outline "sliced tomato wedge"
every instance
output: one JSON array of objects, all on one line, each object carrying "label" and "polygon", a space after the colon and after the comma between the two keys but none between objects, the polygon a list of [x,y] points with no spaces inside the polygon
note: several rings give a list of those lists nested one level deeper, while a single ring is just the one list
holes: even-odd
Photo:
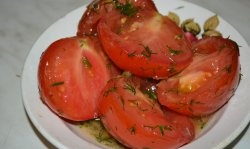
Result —
[{"label": "sliced tomato wedge", "polygon": [[81,38],[77,37],[73,37],[71,38],[67,38],[61,39],[52,43],[42,55],[40,61],[38,71],[38,80],[41,98],[48,106],[51,110],[57,114],[62,117],[70,120],[79,121],[86,120],[98,117],[97,106],[99,96],[102,90],[111,76],[109,66],[107,68],[108,62],[105,57],[102,56],[102,52],[94,42],[88,37]]},{"label": "sliced tomato wedge", "polygon": [[229,39],[224,39],[220,37],[211,37],[202,39],[192,46],[195,52],[196,52],[194,56],[193,61],[186,69],[179,74],[166,80],[161,81],[157,86],[157,90],[159,102],[163,105],[170,109],[185,115],[194,116],[201,116],[208,115],[216,111],[226,103],[234,93],[238,85],[239,79],[239,72],[240,68],[239,63],[239,51],[238,47],[236,43]]},{"label": "sliced tomato wedge", "polygon": [[167,17],[160,14],[156,11],[150,10],[140,10],[133,16],[128,17],[121,14],[121,12],[116,10],[111,12],[100,21],[97,27],[98,35],[105,51],[112,61],[119,67],[123,69],[139,76],[157,78],[155,79],[166,78],[179,72],[189,65],[192,60],[192,52],[190,44],[187,40],[182,30],[171,20]]},{"label": "sliced tomato wedge", "polygon": [[104,89],[102,94],[100,97],[99,111],[101,120],[104,125],[109,133],[115,138],[123,144],[130,148],[138,149],[147,148],[163,149],[170,148],[177,148],[191,141],[194,137],[194,127],[192,122],[186,117],[173,113],[169,111],[163,111],[160,106],[154,98],[149,98],[148,94],[143,94],[140,90],[140,84],[138,80],[131,77],[126,77],[122,76],[120,77],[114,78],[109,81]]},{"label": "sliced tomato wedge", "polygon": [[[124,4],[127,2],[124,0],[95,0],[87,6],[87,10],[84,13],[78,25],[78,29],[77,34],[78,36],[87,35],[96,35],[97,33],[96,27],[102,17],[106,16],[107,14],[115,9],[120,9],[122,8],[118,8],[120,4]],[[157,11],[157,9],[155,5],[152,0],[131,0],[127,3],[130,3],[138,9],[143,10],[141,9],[153,10]],[[127,5],[127,9],[129,6],[131,5]]]}]

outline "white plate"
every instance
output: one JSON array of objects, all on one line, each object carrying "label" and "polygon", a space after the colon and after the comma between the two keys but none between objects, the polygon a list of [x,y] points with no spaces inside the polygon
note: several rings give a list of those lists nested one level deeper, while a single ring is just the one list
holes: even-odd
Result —
[{"label": "white plate", "polygon": [[[32,122],[44,137],[57,147],[61,149],[66,148],[72,148],[76,149],[79,148],[98,149],[99,147],[88,141],[87,141],[80,137],[69,128],[69,124],[58,117],[47,108],[41,101],[38,94],[37,73],[38,65],[40,56],[45,49],[55,40],[65,37],[74,36],[76,32],[78,22],[84,11],[86,6],[83,6],[71,12],[53,24],[41,35],[32,48],[26,60],[23,71],[22,78],[22,86],[23,102],[27,112]],[[229,37],[237,42],[240,46],[240,59],[242,70],[242,80],[235,94],[225,107],[224,107],[214,116],[213,120],[209,122],[209,126],[206,130],[202,132],[201,136],[196,139],[192,142],[182,147],[182,149],[212,149],[210,148],[219,149],[224,147],[227,145],[239,135],[249,122],[250,118],[250,107],[249,109],[250,101],[250,95],[249,91],[250,83],[249,77],[250,63],[249,59],[250,53],[250,49],[247,43],[239,33],[229,24],[220,17],[220,23],[218,30],[222,32],[225,37]],[[155,0],[156,5],[162,14],[167,14],[169,10],[178,14],[182,20],[189,18],[193,18],[202,25],[207,18],[208,18],[215,14],[201,7],[184,1],[172,0]]]}]

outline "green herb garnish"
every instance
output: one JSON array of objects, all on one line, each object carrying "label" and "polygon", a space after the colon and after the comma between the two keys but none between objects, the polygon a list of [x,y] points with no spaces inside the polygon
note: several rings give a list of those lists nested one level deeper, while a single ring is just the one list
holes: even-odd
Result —
[{"label": "green herb garnish", "polygon": [[60,82],[56,82],[51,84],[52,87],[63,85],[65,83],[62,81]]},{"label": "green herb garnish", "polygon": [[172,126],[168,125],[164,125],[150,126],[146,126],[146,125],[143,127],[148,128],[149,128],[153,130],[158,128],[162,136],[165,134],[165,131],[172,131],[173,127],[172,129]]},{"label": "green herb garnish", "polygon": [[136,52],[135,51],[130,53],[129,52],[128,57],[132,57],[136,56]]},{"label": "green herb garnish", "polygon": [[170,68],[169,68],[166,70],[170,73],[175,73],[176,71],[175,66],[173,65],[171,65]]},{"label": "green herb garnish", "polygon": [[150,58],[152,54],[156,54],[157,53],[153,53],[148,46],[144,46],[144,49],[141,53],[144,57],[149,58]]},{"label": "green herb garnish", "polygon": [[87,45],[87,41],[85,40],[80,40],[80,46],[81,48],[85,48]]},{"label": "green herb garnish", "polygon": [[119,98],[121,102],[123,108],[124,110],[125,102],[125,101],[123,97],[121,95]]},{"label": "green herb garnish", "polygon": [[156,93],[154,91],[148,90],[144,90],[143,93],[147,95],[150,99],[157,100],[158,99]]},{"label": "green herb garnish", "polygon": [[168,46],[167,47],[169,51],[172,56],[174,55],[178,55],[184,51],[179,50],[175,50],[172,48]]},{"label": "green herb garnish", "polygon": [[135,134],[136,132],[136,128],[134,124],[133,126],[129,128],[129,130],[131,134]]},{"label": "green herb garnish", "polygon": [[194,100],[195,99],[191,99],[189,104],[192,106],[196,104],[196,105],[199,104],[204,104],[202,102]]},{"label": "green herb garnish", "polygon": [[90,9],[93,11],[97,12],[97,11],[100,7],[98,3],[93,3],[95,4],[91,5]]},{"label": "green herb garnish", "polygon": [[110,93],[118,91],[117,90],[116,86],[114,86],[110,88],[104,92],[103,96],[108,96],[109,94]]},{"label": "green herb garnish", "polygon": [[86,68],[92,68],[92,64],[90,62],[87,57],[83,57],[82,60],[82,62]]},{"label": "green herb garnish", "polygon": [[135,15],[138,11],[138,9],[128,0],[126,0],[126,2],[127,3],[123,4],[119,2],[117,1],[119,0],[113,0],[114,3],[116,8],[121,12],[121,14],[131,17]]},{"label": "green herb garnish", "polygon": [[136,90],[134,86],[131,84],[127,82],[123,88],[130,91],[135,95],[136,94]]},{"label": "green herb garnish", "polygon": [[231,73],[232,69],[232,65],[228,65],[230,66],[225,67],[226,72],[229,74]]}]

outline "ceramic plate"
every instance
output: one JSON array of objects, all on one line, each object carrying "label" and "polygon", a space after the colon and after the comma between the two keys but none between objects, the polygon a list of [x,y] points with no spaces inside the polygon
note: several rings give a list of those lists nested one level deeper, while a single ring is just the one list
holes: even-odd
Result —
[{"label": "ceramic plate", "polygon": [[[46,138],[53,144],[60,149],[80,148],[97,149],[101,147],[79,136],[76,132],[71,130],[71,125],[58,117],[43,104],[39,97],[38,91],[37,76],[38,65],[40,57],[43,51],[54,41],[64,37],[74,36],[76,33],[78,22],[87,6],[83,6],[69,13],[65,16],[54,23],[41,35],[32,48],[25,63],[22,76],[22,86],[23,102],[26,110],[32,122],[42,135]],[[183,149],[196,149],[200,148],[205,149],[221,149],[227,145],[239,135],[249,122],[250,116],[250,107],[249,109],[250,101],[250,95],[249,91],[250,85],[250,75],[249,77],[250,63],[249,59],[250,53],[250,49],[243,37],[229,24],[223,18],[219,17],[220,23],[218,29],[223,35],[225,37],[229,37],[240,45],[240,56],[242,79],[240,84],[235,94],[227,104],[215,114],[206,127],[196,139],[190,143],[180,148]],[[215,13],[196,5],[184,1],[174,0],[155,0],[155,4],[161,13],[167,15],[169,11],[174,12],[180,16],[181,20],[184,20],[188,18],[193,18],[202,26],[206,19],[216,14]]]}]

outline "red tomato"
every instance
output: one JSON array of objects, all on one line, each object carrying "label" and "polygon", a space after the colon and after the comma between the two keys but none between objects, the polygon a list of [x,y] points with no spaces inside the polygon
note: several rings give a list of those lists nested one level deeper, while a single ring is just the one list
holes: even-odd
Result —
[{"label": "red tomato", "polygon": [[[87,9],[84,13],[78,25],[78,29],[77,34],[78,36],[87,35],[94,35],[97,33],[96,29],[97,25],[99,22],[99,20],[113,10],[119,8],[116,8],[115,0],[109,2],[106,0],[95,0],[87,6]],[[130,4],[131,3],[132,3],[137,7],[140,9],[154,10],[156,11],[157,9],[154,4],[152,0],[131,0]],[[125,0],[119,0],[119,2],[125,3]]]},{"label": "red tomato", "polygon": [[140,85],[134,78],[124,77],[118,77],[110,80],[104,89],[103,93],[100,97],[99,109],[101,120],[109,133],[110,133],[119,141],[123,144],[130,148],[137,149],[147,148],[168,149],[177,148],[191,141],[194,137],[194,127],[192,122],[186,117],[167,111],[163,111],[160,107],[156,100],[150,98],[139,90]]},{"label": "red tomato", "polygon": [[196,52],[194,56],[193,61],[186,69],[176,76],[160,82],[157,86],[158,98],[161,104],[175,111],[186,115],[193,116],[199,116],[208,115],[214,112],[224,105],[230,98],[234,93],[238,84],[239,80],[239,52],[238,47],[236,43],[228,39],[224,39],[220,37],[211,37],[209,38],[201,39],[193,46]]},{"label": "red tomato", "polygon": [[46,51],[42,54],[38,70],[38,78],[40,93],[42,100],[51,108],[53,112],[64,118],[71,120],[80,121],[95,118],[98,116],[97,109],[98,96],[110,78],[110,72],[108,67],[107,69],[107,63],[106,59],[102,55],[102,51],[98,49],[98,45],[94,44],[91,39],[86,37],[84,38],[73,37],[71,38],[66,38],[56,41],[50,45]]},{"label": "red tomato", "polygon": [[192,46],[192,48],[194,52],[194,53],[207,54],[217,51],[226,47],[233,49],[238,49],[237,43],[234,42],[230,40],[224,39],[220,37],[206,37],[202,39],[197,42],[194,42]]},{"label": "red tomato", "polygon": [[123,16],[120,11],[113,11],[101,19],[97,27],[98,35],[105,51],[112,61],[119,67],[132,73],[142,77],[165,78],[179,72],[189,65],[192,60],[192,52],[190,44],[184,35],[184,32],[171,20],[167,17],[165,17],[153,10],[144,10],[140,10],[133,16]]}]

